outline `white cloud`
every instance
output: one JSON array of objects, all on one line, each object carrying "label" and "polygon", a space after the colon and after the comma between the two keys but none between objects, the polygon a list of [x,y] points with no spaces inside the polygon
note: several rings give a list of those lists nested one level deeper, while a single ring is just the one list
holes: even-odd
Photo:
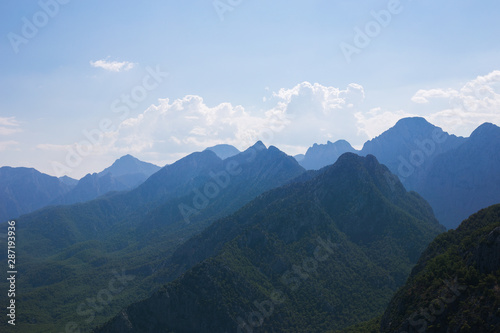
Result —
[{"label": "white cloud", "polygon": [[468,82],[461,89],[445,88],[440,88],[428,90],[420,90],[412,97],[412,101],[419,104],[425,104],[425,108],[432,111],[422,111],[426,117],[428,121],[454,134],[468,136],[476,127],[485,122],[492,122],[500,125],[500,71],[496,70],[486,75],[478,77]]},{"label": "white cloud", "polygon": [[22,132],[22,130],[20,127],[20,123],[14,118],[16,117],[0,117],[0,135],[5,135],[5,136],[20,132]]},{"label": "white cloud", "polygon": [[365,133],[371,138],[382,133],[403,117],[418,116],[424,117],[431,123],[442,128],[450,133],[463,136],[469,136],[472,131],[484,122],[489,122],[500,124],[500,71],[493,71],[486,75],[478,77],[466,83],[460,88],[441,87],[427,90],[418,90],[410,100],[415,103],[416,108],[409,112],[402,110],[396,112],[385,111],[380,108],[375,108],[366,113],[362,112],[356,113],[359,129]]},{"label": "white cloud", "polygon": [[7,126],[19,126],[19,122],[14,118],[16,117],[0,117],[0,125]]},{"label": "white cloud", "polygon": [[[358,149],[367,140],[379,135],[404,117],[420,116],[451,133],[468,136],[477,126],[486,121],[499,124],[500,96],[500,72],[496,71],[468,82],[460,90],[447,87],[417,91],[412,98],[416,106],[410,110],[391,111],[380,107],[364,107],[365,91],[361,85],[351,83],[344,89],[313,83],[303,82],[293,87],[281,89],[267,96],[263,110],[247,110],[243,106],[226,103],[207,105],[201,96],[190,95],[174,100],[162,99],[136,116],[126,119],[117,125],[115,131],[104,133],[102,144],[93,147],[89,155],[95,158],[112,155],[117,156],[130,153],[139,158],[162,165],[173,162],[194,151],[199,151],[219,143],[231,144],[242,150],[261,139],[266,145],[274,145],[290,154],[304,153],[310,144],[345,139]],[[80,143],[69,145],[40,144],[36,147],[41,150],[62,151],[70,149],[77,151]],[[16,121],[2,118],[0,125]]]},{"label": "white cloud", "polygon": [[11,147],[19,145],[19,142],[11,140],[7,141],[0,141],[0,151],[4,151],[12,149],[11,148]]},{"label": "white cloud", "polygon": [[9,135],[23,131],[21,129],[17,128],[8,127],[0,126],[0,135]]},{"label": "white cloud", "polygon": [[273,93],[273,98],[269,101],[276,104],[267,112],[289,120],[288,124],[280,131],[275,134],[275,141],[278,146],[290,145],[301,146],[319,142],[334,141],[340,139],[346,139],[352,142],[362,141],[366,138],[364,134],[358,131],[355,113],[359,111],[365,98],[363,86],[356,84],[349,84],[344,90],[334,87],[326,86],[316,83],[303,82],[290,89],[280,89],[277,93]]},{"label": "white cloud", "polygon": [[416,103],[421,104],[425,104],[429,103],[429,99],[436,98],[452,98],[457,97],[458,93],[456,90],[452,89],[442,90],[444,89],[433,89],[429,90],[418,90],[416,94],[413,96],[411,100]]},{"label": "white cloud", "polygon": [[[177,156],[221,143],[231,144],[243,150],[260,139],[267,145],[275,145],[292,153],[300,153],[305,146],[313,143],[344,138],[350,140],[365,141],[366,134],[358,130],[355,114],[364,99],[364,91],[362,85],[350,84],[345,89],[341,89],[303,82],[289,89],[280,89],[267,100],[268,108],[258,111],[247,111],[243,106],[224,103],[212,106],[207,105],[201,96],[189,95],[177,100],[163,99],[159,100],[159,104],[151,106],[138,116],[124,120],[113,133],[109,133],[104,144],[107,150],[123,153],[144,154],[162,151],[164,155]],[[158,160],[169,160],[159,156]]]},{"label": "white cloud", "polygon": [[105,70],[113,72],[127,71],[133,68],[135,64],[131,62],[125,61],[121,62],[115,61],[110,61],[103,59],[102,60],[92,61],[89,62],[92,67],[105,69]]},{"label": "white cloud", "polygon": [[224,142],[240,146],[250,144],[250,138],[258,129],[265,125],[266,119],[250,115],[240,106],[234,106],[229,103],[224,103],[211,107],[205,104],[202,98],[198,96],[188,95],[183,98],[172,101],[168,99],[160,99],[158,105],[153,105],[136,117],[127,119],[122,122],[117,130],[107,138],[111,148],[125,152],[166,151],[177,153],[202,149],[208,146]]}]

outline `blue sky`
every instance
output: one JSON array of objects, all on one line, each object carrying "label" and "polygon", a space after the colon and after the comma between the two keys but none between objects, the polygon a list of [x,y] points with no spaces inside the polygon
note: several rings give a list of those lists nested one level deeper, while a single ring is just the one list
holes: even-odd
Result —
[{"label": "blue sky", "polygon": [[[70,0],[10,1],[0,2],[0,87],[3,93],[0,102],[0,165],[33,167],[52,175],[67,174],[78,179],[89,172],[98,172],[126,153],[160,165],[172,162],[189,153],[217,143],[229,143],[243,149],[260,139],[291,154],[304,152],[311,144],[346,139],[357,147],[392,126],[401,117],[418,115],[454,134],[465,136],[484,121],[500,124],[500,19],[500,4],[496,1],[407,0],[371,1],[264,1],[254,0],[146,1],[88,1]],[[345,55],[346,44],[357,52]]]}]

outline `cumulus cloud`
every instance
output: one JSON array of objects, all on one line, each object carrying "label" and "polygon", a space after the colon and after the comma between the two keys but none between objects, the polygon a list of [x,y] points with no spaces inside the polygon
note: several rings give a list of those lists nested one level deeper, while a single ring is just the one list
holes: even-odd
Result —
[{"label": "cumulus cloud", "polygon": [[426,118],[432,123],[458,135],[467,135],[483,122],[491,122],[500,124],[500,71],[496,70],[486,75],[478,77],[468,82],[459,89],[449,88],[439,88],[428,90],[420,90],[412,97],[412,101],[419,104],[432,111],[425,113]]},{"label": "cumulus cloud", "polygon": [[200,96],[189,95],[177,100],[163,99],[159,100],[159,104],[151,106],[138,116],[124,120],[119,126],[118,130],[108,136],[113,148],[120,151],[136,153],[147,151],[161,151],[173,153],[178,153],[182,151],[197,150],[223,142],[239,146],[250,144],[258,135],[259,130],[265,127],[269,119],[247,113],[242,106],[234,106],[229,103],[223,103],[213,106],[208,106]]},{"label": "cumulus cloud", "polygon": [[411,100],[416,103],[421,104],[425,104],[429,103],[429,100],[433,98],[453,98],[458,96],[458,92],[456,90],[452,89],[432,89],[428,90],[418,90],[416,94],[413,96]]},{"label": "cumulus cloud", "polygon": [[354,83],[350,84],[344,89],[323,85],[316,83],[303,82],[289,89],[281,89],[271,97],[270,102],[276,104],[267,112],[288,120],[288,125],[275,134],[275,141],[278,146],[283,145],[299,146],[304,144],[309,145],[316,142],[334,141],[340,139],[345,139],[355,142],[365,140],[364,134],[358,130],[355,114],[359,111],[365,98],[364,90],[362,86]]},{"label": "cumulus cloud", "polygon": [[115,61],[110,61],[103,59],[102,60],[92,61],[90,61],[90,65],[93,67],[97,68],[101,68],[107,71],[115,72],[126,71],[127,71],[133,68],[135,64],[131,62],[125,61],[121,62]]},{"label": "cumulus cloud", "polygon": [[343,89],[304,82],[288,89],[282,89],[273,93],[266,103],[268,107],[258,111],[248,111],[243,106],[224,103],[210,106],[199,96],[189,95],[176,100],[164,99],[159,100],[159,104],[151,106],[138,116],[124,120],[115,132],[108,133],[105,141],[108,148],[123,153],[137,153],[151,154],[158,152],[177,156],[221,143],[229,143],[243,150],[260,139],[268,145],[275,145],[292,153],[302,152],[309,144],[344,138],[349,140],[366,139],[366,134],[358,130],[355,114],[364,99],[364,91],[362,86],[352,83]]},{"label": "cumulus cloud", "polygon": [[[460,88],[440,87],[428,90],[419,90],[410,98],[415,103],[411,110],[390,110],[377,106],[365,106],[365,90],[361,85],[353,83],[344,88],[340,88],[305,82],[273,92],[269,91],[262,109],[256,110],[225,102],[209,106],[200,96],[190,95],[177,99],[162,99],[139,114],[114,124],[114,130],[104,133],[102,143],[91,147],[89,156],[117,156],[130,153],[145,160],[161,165],[173,162],[194,151],[199,151],[216,144],[225,143],[233,145],[240,149],[245,149],[260,139],[267,145],[274,145],[290,154],[304,153],[311,144],[344,139],[359,149],[366,140],[379,135],[404,117],[421,116],[450,133],[467,136],[480,124],[487,121],[500,124],[500,70],[470,81]],[[73,145],[61,145],[39,144],[38,149],[57,151],[86,149],[80,142]],[[16,125],[15,119],[0,117],[0,125]]]},{"label": "cumulus cloud", "polygon": [[16,117],[0,117],[0,135],[9,135],[20,132],[22,131],[20,127],[20,123],[14,118]]},{"label": "cumulus cloud", "polygon": [[403,110],[393,111],[384,110],[380,107],[374,108],[367,112],[356,112],[358,130],[363,132],[370,138],[380,134],[394,124],[400,119],[404,117],[420,116],[425,118],[431,123],[442,128],[450,133],[463,136],[469,136],[472,131],[484,122],[491,122],[500,125],[500,71],[493,71],[486,75],[478,77],[466,83],[461,88],[441,87],[426,90],[422,89],[417,91],[411,98],[415,105],[411,112]]},{"label": "cumulus cloud", "polygon": [[[357,112],[355,116],[358,122],[358,127],[360,131],[366,134],[369,139],[373,138],[379,135],[395,124],[399,119],[407,117],[413,117],[417,115],[409,113],[401,110],[394,112],[383,110],[379,107],[372,109],[366,113],[362,112]],[[358,145],[360,149],[362,147]]]}]

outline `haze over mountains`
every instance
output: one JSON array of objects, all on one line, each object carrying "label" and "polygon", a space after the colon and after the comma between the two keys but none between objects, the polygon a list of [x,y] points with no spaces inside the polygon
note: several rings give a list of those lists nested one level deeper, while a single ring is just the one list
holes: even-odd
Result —
[{"label": "haze over mountains", "polygon": [[[345,140],[312,145],[304,155],[296,156],[296,160],[307,170],[318,170],[325,166],[333,164],[343,153],[351,152],[364,156],[371,154],[398,176],[406,189],[418,192],[431,204],[439,221],[448,228],[453,228],[475,211],[500,201],[500,194],[498,190],[500,174],[497,167],[500,156],[500,128],[492,124],[483,124],[467,138],[451,135],[421,118],[402,118],[394,126],[375,138],[366,142],[361,150],[356,150]],[[12,168],[4,167],[0,169],[0,183],[4,189],[0,194],[3,205],[0,209],[0,219],[4,221],[49,205],[68,204],[87,201],[113,191],[129,190],[139,185],[161,168],[141,161],[127,154],[119,159],[111,166],[99,173],[89,174],[78,181],[65,177],[59,179],[24,168]],[[205,149],[215,152],[222,160],[238,154],[239,150],[231,145],[222,144]]]},{"label": "haze over mountains", "polygon": [[48,205],[68,204],[87,201],[112,191],[119,191],[131,189],[142,183],[151,175],[160,169],[158,166],[138,160],[130,155],[126,155],[115,161],[112,165],[101,172],[87,175],[78,181],[67,176],[58,178],[41,173],[34,169],[4,167],[0,168],[0,203],[0,221],[16,218],[21,215],[31,212]]},{"label": "haze over mountains", "polygon": [[485,123],[477,128],[465,142],[459,146],[440,155],[436,156],[423,181],[415,190],[425,197],[433,207],[435,213],[440,222],[449,228],[455,228],[457,223],[478,210],[500,202],[500,128],[493,124]]},{"label": "haze over mountains", "polygon": [[32,168],[22,168],[0,167],[0,221],[4,222],[8,219],[16,218],[21,215],[43,207],[47,205],[69,191],[73,187],[55,177],[44,174]]},{"label": "haze over mountains", "polygon": [[307,169],[317,169],[335,162],[339,155],[345,152],[355,152],[360,155],[372,154],[393,173],[397,175],[406,188],[418,192],[430,203],[439,221],[448,228],[456,228],[460,222],[476,211],[496,203],[500,202],[500,171],[498,167],[500,159],[500,127],[486,123],[477,128],[469,138],[458,137],[447,133],[422,118],[401,118],[394,126],[377,137],[365,143],[361,151],[355,151],[346,141],[339,141],[325,145],[313,145],[299,163]]},{"label": "haze over mountains", "polygon": [[56,204],[69,204],[91,200],[109,192],[116,191],[120,191],[132,189],[143,183],[146,179],[160,169],[158,166],[148,163],[139,160],[130,155],[125,155],[116,161],[109,167],[98,173],[88,174],[84,177],[80,179],[74,188],[51,203]]},{"label": "haze over mountains", "polygon": [[[500,127],[487,123],[480,126],[467,138],[450,135],[421,118],[405,118],[357,151],[346,141],[313,145],[302,158],[292,158],[274,146],[267,147],[260,141],[242,152],[229,145],[218,145],[189,155],[172,164],[161,168],[126,155],[100,173],[90,174],[78,181],[67,178],[58,179],[27,168],[0,168],[0,181],[6,201],[4,220],[27,212],[16,220],[18,236],[19,283],[24,288],[17,298],[24,308],[19,314],[19,328],[24,332],[48,332],[64,330],[67,323],[74,322],[83,333],[101,325],[97,332],[221,332],[230,330],[299,331],[325,331],[344,328],[382,315],[396,291],[402,286],[425,248],[445,228],[454,228],[471,213],[500,201]],[[112,295],[112,301],[93,306],[98,292],[106,289],[118,273],[128,277],[126,288]],[[256,311],[262,314],[259,318],[248,316]],[[6,246],[6,239],[0,238],[0,246]],[[0,288],[7,288],[6,282],[0,282]]]}]

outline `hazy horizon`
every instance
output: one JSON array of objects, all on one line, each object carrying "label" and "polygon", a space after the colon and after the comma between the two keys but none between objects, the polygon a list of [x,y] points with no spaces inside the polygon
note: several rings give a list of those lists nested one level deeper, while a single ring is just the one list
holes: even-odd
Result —
[{"label": "hazy horizon", "polygon": [[243,149],[259,139],[292,155],[303,153],[311,144],[344,139],[356,147],[386,130],[404,116],[421,116],[450,133],[466,137],[483,122],[500,123],[500,56],[500,46],[493,42],[500,31],[496,14],[500,5],[490,1],[478,3],[445,1],[437,3],[410,1],[314,2],[286,1],[235,1],[230,4],[218,1],[126,3],[106,3],[45,0],[38,2],[7,2],[0,5],[5,17],[0,26],[4,37],[0,43],[2,57],[0,86],[5,93],[0,103],[0,151],[3,165],[33,167],[45,173],[79,178],[88,173],[101,170],[126,153],[158,165],[171,163],[192,152],[221,143],[227,143]]}]

